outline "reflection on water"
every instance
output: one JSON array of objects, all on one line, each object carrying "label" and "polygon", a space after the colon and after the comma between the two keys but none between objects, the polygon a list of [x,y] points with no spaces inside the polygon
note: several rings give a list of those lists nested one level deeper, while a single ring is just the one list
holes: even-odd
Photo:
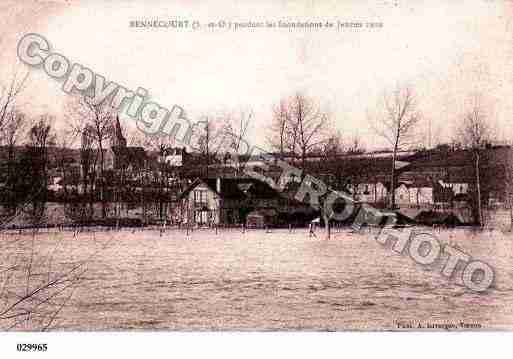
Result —
[{"label": "reflection on water", "polygon": [[[381,245],[368,236],[343,231],[333,234],[332,240],[310,239],[306,229],[290,232],[285,230],[268,233],[261,231],[249,231],[243,234],[237,230],[215,233],[209,230],[194,231],[190,236],[178,231],[168,231],[161,237],[157,231],[134,232],[130,231],[79,234],[75,239],[71,233],[36,235],[37,255],[44,256],[52,252],[55,264],[88,259],[86,276],[59,317],[54,329],[65,330],[170,329],[179,330],[364,330],[398,329],[398,323],[480,323],[483,329],[513,328],[513,308],[512,237],[495,232],[473,233],[460,229],[437,233],[443,242],[457,246],[474,257],[489,262],[496,270],[496,283],[485,293],[474,293],[460,285],[457,280],[447,280],[435,269],[425,268]],[[1,254],[5,264],[19,248],[12,246]],[[28,242],[31,237],[25,235],[19,243]]]}]

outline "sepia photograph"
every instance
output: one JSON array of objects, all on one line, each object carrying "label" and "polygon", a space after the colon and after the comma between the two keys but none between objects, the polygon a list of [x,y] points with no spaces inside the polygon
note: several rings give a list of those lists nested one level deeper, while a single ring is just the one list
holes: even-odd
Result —
[{"label": "sepia photograph", "polygon": [[57,353],[58,347],[81,339],[97,343],[93,353],[102,353],[100,342],[114,331],[133,346],[144,336],[157,346],[187,334],[187,346],[200,347],[193,338],[208,338],[214,342],[249,340],[294,345],[315,336],[321,342],[331,335],[367,333],[360,345],[389,336],[407,341],[412,333],[450,336],[456,332],[479,336],[513,329],[513,1],[384,1],[161,1],[3,0],[0,7],[0,129],[0,345],[6,353],[37,352]]}]

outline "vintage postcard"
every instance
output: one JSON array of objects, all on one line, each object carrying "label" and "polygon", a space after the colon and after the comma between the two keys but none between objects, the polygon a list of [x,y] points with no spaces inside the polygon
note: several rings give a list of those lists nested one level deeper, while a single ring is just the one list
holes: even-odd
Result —
[{"label": "vintage postcard", "polygon": [[[92,332],[388,331],[413,332],[492,331],[513,329],[513,3],[509,1],[224,1],[220,2],[148,1],[11,0],[0,3],[0,74],[0,332]],[[47,344],[21,341],[16,351],[47,352]]]}]

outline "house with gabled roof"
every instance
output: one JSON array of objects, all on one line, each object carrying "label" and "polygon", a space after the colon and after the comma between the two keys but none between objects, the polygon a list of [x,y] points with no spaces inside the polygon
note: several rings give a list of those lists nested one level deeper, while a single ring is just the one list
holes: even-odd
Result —
[{"label": "house with gabled roof", "polygon": [[308,213],[313,211],[307,204],[299,203],[276,190],[266,183],[253,178],[221,178],[198,178],[179,195],[181,222],[196,225],[227,225],[246,224],[248,213],[258,213],[265,217],[266,223],[275,224],[280,213],[290,214],[295,211],[299,213]]},{"label": "house with gabled roof", "polygon": [[276,211],[280,206],[281,195],[267,184],[258,180],[249,178],[198,178],[182,192],[179,198],[180,203],[182,223],[201,225],[213,225],[224,224],[229,225],[245,223],[247,214],[254,210],[267,211],[265,212]]}]

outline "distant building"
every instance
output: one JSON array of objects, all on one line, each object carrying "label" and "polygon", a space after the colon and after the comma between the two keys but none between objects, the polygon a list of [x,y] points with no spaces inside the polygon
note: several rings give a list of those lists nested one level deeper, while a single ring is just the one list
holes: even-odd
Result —
[{"label": "distant building", "polygon": [[266,183],[250,178],[220,178],[202,179],[198,178],[181,194],[180,199],[182,223],[199,225],[230,225],[247,223],[248,215],[251,214],[250,218],[253,223],[255,217],[260,216],[265,223],[274,224],[278,222],[280,214],[292,215],[296,213],[300,216],[314,212],[309,205],[286,198]]},{"label": "distant building", "polygon": [[160,156],[159,158],[159,162],[162,162],[172,167],[181,167],[183,166],[185,161],[186,153],[185,147],[183,148],[167,148],[162,151],[163,152]]},{"label": "distant building", "polygon": [[119,117],[116,117],[113,134],[111,138],[111,147],[106,151],[104,159],[105,163],[105,169],[108,170],[112,169],[116,170],[123,169],[131,171],[140,170],[146,167],[148,158],[143,147],[135,146],[127,146],[127,141],[122,132],[122,129],[119,121]]},{"label": "distant building", "polygon": [[399,207],[404,206],[421,206],[433,203],[433,191],[434,185],[431,181],[427,180],[415,180],[417,181],[400,182],[395,190],[396,192],[396,202]]},{"label": "distant building", "polygon": [[192,223],[200,225],[229,224],[239,224],[245,222],[247,214],[255,210],[259,210],[263,212],[275,211],[279,208],[281,195],[265,183],[252,179],[225,179],[217,178],[215,179],[198,179],[191,184],[181,195],[182,207],[182,218],[185,223]]},{"label": "distant building", "polygon": [[350,190],[356,200],[366,203],[385,203],[388,195],[388,187],[381,182],[375,182],[371,183],[361,183],[351,186]]},{"label": "distant building", "polygon": [[123,147],[123,148],[127,147],[127,141],[122,132],[122,129],[119,120],[119,116],[117,116],[116,119],[114,127],[114,132],[112,137],[111,138],[111,147]]},{"label": "distant building", "polygon": [[117,170],[124,169],[130,171],[136,171],[141,170],[145,168],[147,163],[147,158],[146,153],[143,147],[113,147],[108,150],[107,159],[106,165],[106,169],[112,169]]}]

